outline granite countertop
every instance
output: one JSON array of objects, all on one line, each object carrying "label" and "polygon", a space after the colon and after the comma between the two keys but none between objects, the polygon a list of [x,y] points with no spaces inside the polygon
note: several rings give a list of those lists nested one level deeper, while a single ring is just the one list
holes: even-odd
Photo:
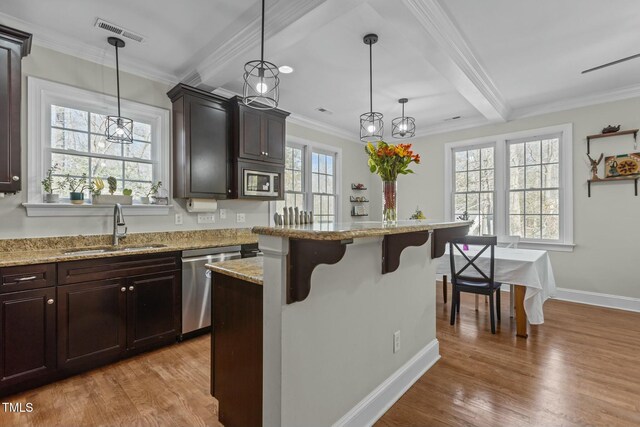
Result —
[{"label": "granite countertop", "polygon": [[260,285],[263,285],[263,259],[262,255],[257,257],[224,261],[205,265],[209,270],[245,281]]},{"label": "granite countertop", "polygon": [[373,221],[346,223],[337,223],[333,224],[325,223],[317,223],[302,225],[277,226],[273,227],[257,226],[252,229],[253,233],[260,235],[264,235],[293,238],[297,239],[320,240],[338,240],[389,235],[422,231],[465,226],[471,222],[438,222],[423,220],[408,220],[406,221],[398,221],[397,224],[389,225]]},{"label": "granite countertop", "polygon": [[[215,230],[202,230],[171,232],[143,233],[131,233],[122,240],[116,251],[111,244],[111,235],[70,236],[0,240],[0,267],[60,262],[77,260],[169,252],[177,252],[185,250],[239,245],[257,243],[257,235],[251,233],[249,229],[219,229]],[[106,249],[106,252],[82,254],[76,253],[66,254],[67,251]],[[120,250],[128,248],[136,250]]]}]

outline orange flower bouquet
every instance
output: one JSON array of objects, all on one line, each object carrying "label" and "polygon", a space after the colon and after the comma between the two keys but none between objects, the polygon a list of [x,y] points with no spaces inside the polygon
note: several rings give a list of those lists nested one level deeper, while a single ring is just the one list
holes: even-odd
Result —
[{"label": "orange flower bouquet", "polygon": [[383,141],[379,141],[375,147],[372,143],[368,143],[365,150],[368,155],[368,165],[372,173],[377,173],[381,178],[383,182],[383,221],[386,223],[395,223],[397,220],[397,179],[398,175],[406,175],[414,172],[408,167],[412,163],[420,164],[420,155],[413,152],[411,144],[388,144]]}]

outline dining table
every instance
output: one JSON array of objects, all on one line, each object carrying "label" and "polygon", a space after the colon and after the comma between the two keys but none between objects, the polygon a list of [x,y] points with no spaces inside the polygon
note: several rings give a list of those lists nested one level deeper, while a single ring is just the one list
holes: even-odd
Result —
[{"label": "dining table", "polygon": [[[544,315],[543,308],[544,302],[556,294],[556,285],[550,258],[547,251],[517,248],[495,247],[494,281],[499,283],[511,285],[512,303],[515,307],[516,329],[516,336],[524,338],[528,337],[528,324],[538,325],[544,323]],[[444,256],[441,257],[437,267],[437,274],[451,277],[449,248],[447,244]],[[474,263],[482,270],[488,272],[490,264],[490,251],[486,249]],[[473,259],[483,247],[481,246],[468,246],[468,250],[464,251],[468,258]],[[467,262],[462,254],[456,253],[455,258],[456,266],[462,266]],[[471,275],[479,273],[472,271]]]}]

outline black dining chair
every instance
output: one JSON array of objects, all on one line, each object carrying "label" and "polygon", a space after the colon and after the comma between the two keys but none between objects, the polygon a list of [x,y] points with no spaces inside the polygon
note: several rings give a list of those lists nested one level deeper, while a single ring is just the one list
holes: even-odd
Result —
[{"label": "black dining chair", "polygon": [[[500,322],[500,283],[496,283],[494,279],[495,249],[497,242],[497,236],[484,237],[474,236],[467,236],[450,240],[449,245],[452,293],[451,316],[450,325],[455,325],[456,312],[460,312],[460,292],[477,294],[489,296],[491,331],[495,335],[495,316]],[[489,272],[483,271],[477,264],[479,258],[488,248],[490,252],[490,259]],[[476,254],[471,257],[461,247],[467,245],[482,246]],[[459,252],[464,259],[462,268],[456,268],[456,256]],[[494,307],[494,293],[495,295],[495,310]]]}]

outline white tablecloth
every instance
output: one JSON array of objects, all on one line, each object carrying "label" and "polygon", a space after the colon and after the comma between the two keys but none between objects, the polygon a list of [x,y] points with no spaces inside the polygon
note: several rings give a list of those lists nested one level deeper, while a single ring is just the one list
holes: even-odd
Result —
[{"label": "white tablecloth", "polygon": [[[524,306],[530,324],[540,324],[544,323],[543,304],[548,298],[554,296],[556,291],[556,285],[550,260],[547,252],[539,250],[505,248],[495,247],[495,269],[494,274],[496,282],[526,286]],[[451,277],[450,266],[450,258],[447,244],[445,255],[440,258],[437,270],[437,274],[445,274]],[[488,275],[489,269],[490,250],[488,248],[476,261],[476,265]],[[456,256],[456,269],[460,269],[468,262],[454,249]],[[466,254],[471,260],[478,252],[480,247],[470,246]],[[480,276],[470,265],[463,273],[472,276]]]}]

